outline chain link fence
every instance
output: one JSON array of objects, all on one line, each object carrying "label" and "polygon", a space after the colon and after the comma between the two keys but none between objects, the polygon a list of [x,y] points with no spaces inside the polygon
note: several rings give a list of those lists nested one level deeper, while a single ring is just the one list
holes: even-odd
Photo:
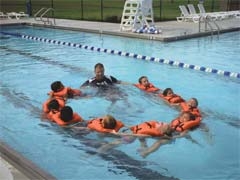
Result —
[{"label": "chain link fence", "polygon": [[[113,22],[120,23],[125,0],[0,0],[0,8],[1,12],[15,12],[24,11],[32,16],[43,7],[48,8],[53,8],[55,12],[51,14],[56,18],[95,21]],[[153,0],[154,21],[158,21],[175,20],[177,16],[180,16],[180,11],[178,6],[181,5],[193,4],[196,8],[198,3],[204,3],[204,6],[207,12],[221,11],[238,10],[240,9],[240,4],[239,0]]]}]

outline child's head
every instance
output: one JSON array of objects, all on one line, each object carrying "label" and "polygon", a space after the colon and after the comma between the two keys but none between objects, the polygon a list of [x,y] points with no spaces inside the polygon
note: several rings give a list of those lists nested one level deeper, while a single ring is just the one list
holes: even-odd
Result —
[{"label": "child's head", "polygon": [[169,96],[173,95],[173,90],[170,88],[166,88],[163,92],[163,96]]},{"label": "child's head", "polygon": [[195,118],[195,117],[192,113],[188,112],[182,112],[179,117],[180,122],[186,122],[192,120],[196,119]]},{"label": "child's head", "polygon": [[60,114],[61,121],[62,119],[64,122],[68,122],[72,120],[73,118],[73,111],[71,107],[69,106],[65,106],[61,109]]},{"label": "child's head", "polygon": [[145,76],[141,76],[138,81],[139,81],[140,84],[146,87],[147,86],[149,85],[149,82],[147,77]]},{"label": "child's head", "polygon": [[102,122],[102,126],[107,129],[114,129],[116,127],[117,123],[116,119],[112,116],[111,115],[107,115],[103,117]]},{"label": "child's head", "polygon": [[52,99],[48,104],[47,106],[49,110],[49,111],[54,110],[59,110],[60,105],[59,104],[57,100],[56,99]]},{"label": "child's head", "polygon": [[188,106],[191,108],[196,108],[198,105],[198,100],[196,98],[192,98],[188,101],[187,102]]},{"label": "child's head", "polygon": [[56,81],[51,84],[51,88],[53,92],[57,92],[63,89],[64,87],[64,86],[61,81]]}]

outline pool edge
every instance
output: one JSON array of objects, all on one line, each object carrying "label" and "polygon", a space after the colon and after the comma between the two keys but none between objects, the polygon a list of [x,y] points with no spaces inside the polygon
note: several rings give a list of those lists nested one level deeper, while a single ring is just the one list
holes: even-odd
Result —
[{"label": "pool edge", "polygon": [[[142,34],[129,32],[125,32],[113,30],[101,29],[97,27],[94,28],[78,27],[59,25],[51,25],[43,24],[35,22],[31,22],[23,21],[25,22],[20,22],[6,23],[0,24],[0,27],[3,26],[25,25],[35,27],[42,27],[54,29],[58,29],[75,31],[79,31],[83,32],[101,34],[110,35],[124,37],[141,39],[165,42],[172,42],[181,40],[185,40],[195,38],[209,36],[214,35],[218,35],[218,32],[215,30],[211,32],[212,31],[198,32],[194,32],[178,35],[180,34],[174,34],[170,36],[163,36],[159,37],[158,35],[152,34]],[[240,27],[236,26],[238,27],[233,27],[223,28],[219,30],[219,33],[225,33],[229,32],[240,31]]]},{"label": "pool edge", "polygon": [[[160,41],[163,42],[172,42],[181,40],[185,40],[195,38],[204,37],[218,34],[218,32],[216,31],[210,32],[212,31],[200,32],[183,35],[177,35],[169,37],[158,37],[157,35],[151,34],[142,34],[127,32],[122,32],[107,30],[90,29],[75,27],[67,27],[55,25],[56,26],[50,25],[41,24],[35,23],[31,23],[25,22],[27,23],[21,23],[24,25],[36,27],[42,27],[54,29],[58,29],[74,31],[79,31],[83,32],[100,34],[117,36],[130,38],[134,38],[146,40]],[[223,29],[219,30],[219,33],[226,33],[231,32],[240,31],[240,27],[231,27],[233,28]]]},{"label": "pool edge", "polygon": [[2,141],[0,141],[0,154],[3,159],[10,164],[24,175],[30,179],[52,180],[56,180],[56,178],[50,174],[46,172],[31,161],[27,159],[14,150],[5,143]]}]

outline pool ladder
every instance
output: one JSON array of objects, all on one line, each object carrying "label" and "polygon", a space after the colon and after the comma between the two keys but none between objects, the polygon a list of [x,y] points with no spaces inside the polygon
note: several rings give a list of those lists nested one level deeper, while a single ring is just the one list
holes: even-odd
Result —
[{"label": "pool ladder", "polygon": [[[211,32],[211,36],[213,36],[215,31],[216,33],[217,31],[218,38],[220,33],[220,28],[218,24],[217,24],[215,20],[211,19],[211,17],[207,16],[203,17],[201,17],[199,21],[199,34],[201,31],[201,23],[204,22],[205,28],[204,28],[206,33],[207,30],[208,32],[208,27],[209,27]],[[215,27],[215,28],[213,27],[214,25]]]},{"label": "pool ladder", "polygon": [[[53,8],[46,8],[44,7],[42,8],[34,14],[34,19],[37,21],[41,21],[45,24],[53,25],[57,25],[56,24],[54,16],[53,18],[54,10]],[[49,12],[52,12],[52,17],[50,20],[49,16]]]}]

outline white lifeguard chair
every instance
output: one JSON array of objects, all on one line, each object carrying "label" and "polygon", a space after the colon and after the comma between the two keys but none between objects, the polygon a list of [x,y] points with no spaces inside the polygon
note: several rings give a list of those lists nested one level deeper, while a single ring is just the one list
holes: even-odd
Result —
[{"label": "white lifeguard chair", "polygon": [[126,0],[124,7],[123,13],[122,15],[120,27],[120,31],[131,31],[144,26],[149,27],[153,25],[154,25],[154,20],[152,4],[152,0]]}]

